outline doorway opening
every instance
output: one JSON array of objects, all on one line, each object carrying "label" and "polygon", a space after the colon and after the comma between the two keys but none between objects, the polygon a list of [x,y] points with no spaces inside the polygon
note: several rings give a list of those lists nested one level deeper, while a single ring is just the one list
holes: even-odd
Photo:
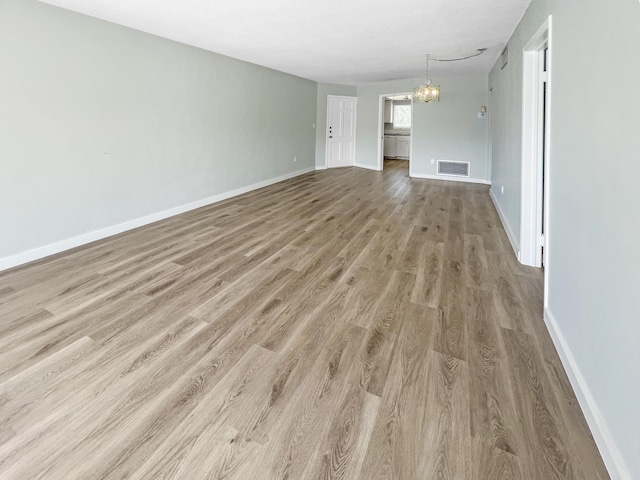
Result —
[{"label": "doorway opening", "polygon": [[385,161],[391,162],[395,165],[406,163],[406,172],[409,177],[413,137],[412,133],[413,117],[412,92],[401,92],[400,93],[384,94],[379,96],[379,115],[378,120],[379,134],[377,170],[384,170]]}]

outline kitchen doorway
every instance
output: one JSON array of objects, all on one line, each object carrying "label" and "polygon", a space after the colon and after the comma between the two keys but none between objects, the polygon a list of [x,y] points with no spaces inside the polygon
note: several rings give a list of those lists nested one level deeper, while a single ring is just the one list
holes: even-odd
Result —
[{"label": "kitchen doorway", "polygon": [[413,119],[412,93],[408,92],[384,94],[379,96],[379,116],[378,120],[379,132],[378,160],[377,165],[378,170],[383,170],[385,161],[406,162],[406,172],[409,177],[412,147]]}]

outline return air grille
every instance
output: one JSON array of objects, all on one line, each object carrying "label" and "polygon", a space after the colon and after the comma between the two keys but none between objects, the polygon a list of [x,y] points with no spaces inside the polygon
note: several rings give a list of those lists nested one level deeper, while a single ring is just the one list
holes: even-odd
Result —
[{"label": "return air grille", "polygon": [[448,175],[469,177],[469,170],[470,166],[469,162],[450,161],[442,160],[438,160],[438,175]]},{"label": "return air grille", "polygon": [[500,56],[501,62],[501,69],[504,69],[508,62],[508,44],[503,50]]}]

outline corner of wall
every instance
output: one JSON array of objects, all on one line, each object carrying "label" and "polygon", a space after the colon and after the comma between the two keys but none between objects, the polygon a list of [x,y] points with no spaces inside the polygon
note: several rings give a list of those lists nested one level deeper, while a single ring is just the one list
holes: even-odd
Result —
[{"label": "corner of wall", "polygon": [[632,480],[622,456],[594,398],[585,379],[582,374],[565,338],[551,310],[547,307],[544,312],[544,321],[549,332],[585,417],[604,462],[613,480]]},{"label": "corner of wall", "polygon": [[489,192],[494,205],[513,249],[517,259],[521,258],[520,257],[520,246],[519,237],[514,233],[512,228],[507,219],[507,218],[502,209],[499,202],[493,192],[493,187]]}]

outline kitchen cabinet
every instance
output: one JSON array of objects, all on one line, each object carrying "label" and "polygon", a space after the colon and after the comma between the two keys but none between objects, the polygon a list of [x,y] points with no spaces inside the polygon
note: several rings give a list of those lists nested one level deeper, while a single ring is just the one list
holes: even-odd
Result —
[{"label": "kitchen cabinet", "polygon": [[384,122],[387,123],[393,123],[393,102],[390,100],[385,100],[384,113]]},{"label": "kitchen cabinet", "polygon": [[396,158],[396,137],[394,136],[384,135],[384,157],[392,158]]},{"label": "kitchen cabinet", "polygon": [[398,158],[408,159],[410,155],[410,136],[397,136],[396,141],[395,156]]},{"label": "kitchen cabinet", "polygon": [[411,137],[406,135],[384,135],[384,157],[389,158],[394,158],[409,159],[410,153],[410,145]]}]

